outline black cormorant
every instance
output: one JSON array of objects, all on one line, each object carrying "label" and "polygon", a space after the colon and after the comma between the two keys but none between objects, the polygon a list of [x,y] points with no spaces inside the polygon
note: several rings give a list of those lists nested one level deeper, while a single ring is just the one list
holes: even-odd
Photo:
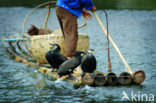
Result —
[{"label": "black cormorant", "polygon": [[50,51],[46,53],[46,58],[48,62],[52,67],[54,69],[59,69],[59,67],[62,63],[66,61],[67,59],[64,55],[60,54],[61,49],[59,45],[57,44],[49,44],[51,45],[50,50]]},{"label": "black cormorant", "polygon": [[93,73],[96,68],[97,63],[96,60],[95,56],[93,54],[91,54],[95,51],[91,49],[88,49],[86,55],[82,58],[81,63],[82,72],[81,76],[84,77],[85,73]]},{"label": "black cormorant", "polygon": [[81,63],[81,60],[84,55],[86,54],[83,52],[77,51],[79,52],[76,52],[73,58],[66,61],[62,64],[60,66],[58,71],[58,75],[61,76],[69,75],[69,77],[72,77],[71,73],[73,73],[73,70],[78,67]]}]

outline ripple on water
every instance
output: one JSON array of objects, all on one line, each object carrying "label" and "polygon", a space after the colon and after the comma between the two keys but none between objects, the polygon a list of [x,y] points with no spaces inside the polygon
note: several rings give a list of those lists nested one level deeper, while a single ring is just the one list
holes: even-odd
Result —
[{"label": "ripple on water", "polygon": [[[113,101],[111,100],[121,100],[122,96],[122,90],[129,94],[133,91],[137,92],[140,91],[143,93],[152,93],[156,95],[156,90],[155,86],[156,80],[155,72],[156,64],[156,45],[156,34],[155,36],[156,28],[156,11],[120,10],[107,10],[109,19],[109,34],[120,49],[123,55],[130,66],[134,70],[141,69],[145,71],[147,76],[146,81],[142,85],[138,86],[128,86],[106,87],[93,87],[87,86],[74,89],[72,83],[66,82],[61,80],[51,81],[51,78],[38,72],[35,68],[30,68],[20,63],[14,61],[7,56],[1,42],[0,43],[0,93],[1,97],[0,102],[26,102],[24,103],[33,102],[41,102],[45,103],[52,102],[73,102],[77,103],[90,102],[102,102],[105,100]],[[0,37],[5,36],[11,36],[15,34],[21,35],[21,28],[24,18],[31,8],[16,7],[14,8],[0,8],[0,14],[4,14],[0,16],[0,22],[4,21],[3,24],[0,24]],[[103,33],[95,18],[93,18],[92,21],[88,21],[88,32],[90,39],[90,48],[94,49],[95,51],[94,55],[96,56],[98,63],[97,69],[101,71],[107,72],[107,50],[104,49],[107,48],[106,36]],[[111,58],[112,66],[113,71],[118,75],[123,71],[127,71],[115,50],[110,43]],[[32,22],[28,21],[25,30],[33,24],[39,27],[43,26],[41,22],[45,20],[45,17],[41,17],[40,14],[44,14],[44,9],[40,9],[40,10],[33,14],[35,16],[31,17],[31,21]],[[53,15],[51,22],[48,24],[48,28],[57,28],[59,27],[56,15]],[[105,17],[101,10],[96,12],[105,25]],[[83,20],[79,18],[79,24],[83,24]],[[40,17],[37,21],[36,17]],[[54,10],[51,11],[54,12]],[[84,31],[85,30],[79,30]]]}]

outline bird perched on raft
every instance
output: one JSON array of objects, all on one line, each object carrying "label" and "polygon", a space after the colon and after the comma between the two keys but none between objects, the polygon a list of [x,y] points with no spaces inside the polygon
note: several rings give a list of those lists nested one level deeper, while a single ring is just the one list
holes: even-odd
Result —
[{"label": "bird perched on raft", "polygon": [[[65,55],[60,54],[61,49],[59,45],[57,44],[49,44],[51,45],[50,50],[50,51],[46,53],[46,58],[48,62],[52,67],[54,69],[57,69],[58,70],[60,65],[68,59],[64,56]],[[55,70],[51,70],[53,71]]]},{"label": "bird perched on raft", "polygon": [[62,64],[61,64],[59,68],[58,73],[59,76],[63,76],[68,75],[70,77],[72,77],[72,74],[70,73],[73,73],[73,70],[78,67],[81,63],[82,57],[86,54],[83,52],[77,51],[72,59],[70,59],[66,61]]},{"label": "bird perched on raft", "polygon": [[41,28],[37,28],[36,26],[32,25],[30,29],[29,28],[27,32],[30,36],[39,35],[43,35],[52,33],[52,31],[48,29],[45,30]]},{"label": "bird perched on raft", "polygon": [[[81,66],[82,72],[81,76],[84,77],[86,73],[92,73],[95,71],[97,63],[97,62],[95,57],[92,53],[95,51],[91,49],[88,49],[86,55],[82,58],[81,62]],[[94,75],[95,74],[93,74],[93,75]]]}]

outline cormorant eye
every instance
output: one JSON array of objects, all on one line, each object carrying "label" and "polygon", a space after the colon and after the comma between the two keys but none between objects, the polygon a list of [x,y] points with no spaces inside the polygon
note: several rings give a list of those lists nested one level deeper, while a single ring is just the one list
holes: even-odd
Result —
[{"label": "cormorant eye", "polygon": [[50,50],[54,50],[54,47],[50,47]]}]

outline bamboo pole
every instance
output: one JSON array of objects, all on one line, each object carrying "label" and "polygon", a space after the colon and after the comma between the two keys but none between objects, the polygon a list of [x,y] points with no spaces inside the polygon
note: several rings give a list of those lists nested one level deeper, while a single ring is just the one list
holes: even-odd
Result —
[{"label": "bamboo pole", "polygon": [[45,22],[44,26],[44,30],[46,30],[48,21],[50,14],[50,10],[51,12],[50,8],[51,10],[50,5],[49,3],[48,5],[48,12]]},{"label": "bamboo pole", "polygon": [[24,41],[29,41],[29,39],[27,38],[12,38],[10,39],[6,39],[3,41],[7,42],[11,42]]},{"label": "bamboo pole", "polygon": [[[130,73],[133,74],[132,70],[127,63],[120,51],[117,46],[109,35],[108,36],[108,37],[113,46],[119,55],[122,61]],[[107,32],[99,18],[95,12],[92,13],[95,15],[95,16],[99,24],[106,36],[107,36]]]},{"label": "bamboo pole", "polygon": [[112,68],[110,58],[110,53],[109,42],[108,33],[109,35],[108,24],[108,16],[106,11],[104,11],[105,15],[106,15],[106,19],[107,29],[107,35],[106,33],[107,39],[107,43],[108,55],[108,72],[112,72],[112,69],[111,66]]}]

